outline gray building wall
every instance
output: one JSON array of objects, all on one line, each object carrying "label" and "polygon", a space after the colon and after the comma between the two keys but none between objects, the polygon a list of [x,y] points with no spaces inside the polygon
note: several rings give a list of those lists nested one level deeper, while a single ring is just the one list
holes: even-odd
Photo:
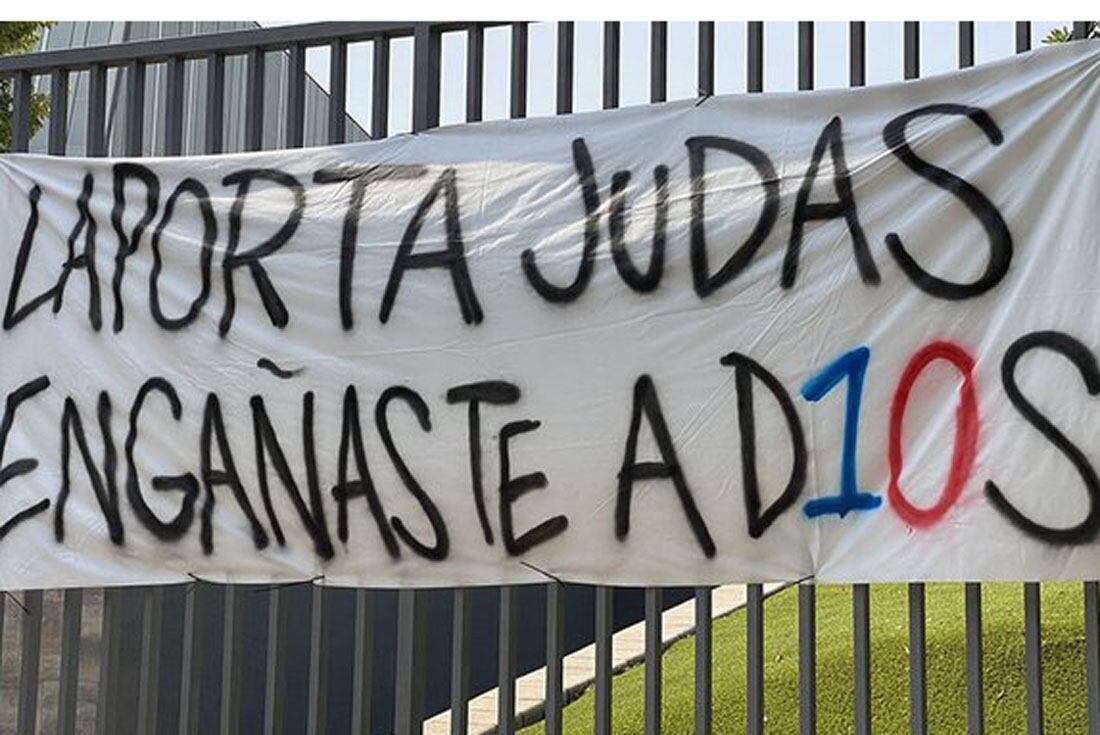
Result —
[{"label": "gray building wall", "polygon": [[[74,22],[64,21],[44,32],[38,50],[51,50],[255,28],[259,25],[252,22]],[[268,52],[265,59],[265,79],[263,145],[265,149],[285,148],[284,112],[286,108],[288,55],[284,52]],[[223,139],[225,153],[245,150],[245,123],[246,61],[243,56],[232,56],[225,59],[225,89]],[[204,152],[205,85],[206,60],[193,60],[186,63],[184,77],[184,155]],[[164,115],[167,69],[165,64],[154,64],[146,69],[143,155],[162,155],[165,149]],[[66,154],[72,156],[83,156],[86,152],[86,123],[88,104],[88,72],[70,74]],[[125,69],[109,69],[108,74],[107,99],[107,136],[109,156],[122,156],[124,149],[123,111],[126,105]],[[306,81],[304,141],[306,146],[325,145],[327,139],[328,93],[308,74]],[[348,142],[369,141],[369,135],[356,120],[348,115],[346,128]],[[30,150],[38,154],[47,152],[48,130],[47,124],[32,138]],[[49,92],[49,78],[36,78],[36,91]]]}]

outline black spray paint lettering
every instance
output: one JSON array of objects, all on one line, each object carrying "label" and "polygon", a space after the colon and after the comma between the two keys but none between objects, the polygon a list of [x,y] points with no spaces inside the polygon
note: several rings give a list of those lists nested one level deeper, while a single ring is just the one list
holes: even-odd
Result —
[{"label": "black spray paint lettering", "polygon": [[[721,358],[720,364],[734,368],[738,410],[743,487],[748,529],[751,538],[760,538],[778,517],[796,502],[805,486],[807,466],[807,448],[801,423],[789,394],[776,377],[756,361],[740,353],[732,352]],[[756,427],[752,385],[755,378],[768,389],[782,410],[791,440],[793,456],[791,473],[784,490],[769,507],[761,512],[761,500],[756,458]]]},{"label": "black spray paint lettering", "polygon": [[447,402],[451,404],[468,402],[468,429],[471,481],[472,490],[478,517],[486,543],[490,545],[494,543],[493,531],[488,516],[484,495],[484,484],[482,478],[482,461],[480,409],[480,403],[499,405],[515,404],[521,395],[518,386],[504,381],[485,381],[453,387],[447,393]]},{"label": "black spray paint lettering", "polygon": [[389,426],[388,407],[393,400],[402,400],[411,408],[421,428],[426,432],[431,431],[430,413],[427,405],[417,392],[404,386],[392,386],[384,391],[376,403],[375,416],[378,431],[388,454],[404,485],[418,502],[431,525],[435,543],[425,544],[414,536],[399,517],[392,517],[391,522],[399,537],[415,552],[425,558],[436,561],[446,559],[449,552],[449,536],[445,522],[435,503],[415,478],[397,449]]},{"label": "black spray paint lettering", "polygon": [[1041,331],[1027,334],[1015,341],[1005,353],[1001,368],[1003,386],[1011,402],[1018,412],[1071,462],[1081,477],[1088,495],[1088,513],[1078,524],[1067,528],[1051,528],[1030,519],[1008,500],[995,482],[989,480],[986,484],[986,496],[997,510],[1013,525],[1031,537],[1056,545],[1072,545],[1089,543],[1095,540],[1100,530],[1100,479],[1084,452],[1067,437],[1023,395],[1016,381],[1016,370],[1019,360],[1030,351],[1037,349],[1051,350],[1070,360],[1079,371],[1090,396],[1100,395],[1100,368],[1092,351],[1070,335],[1055,331]]},{"label": "black spray paint lettering", "polygon": [[[797,195],[788,249],[783,264],[781,282],[782,288],[790,288],[795,284],[804,229],[807,222],[843,218],[847,224],[852,242],[856,262],[862,281],[866,284],[879,284],[880,277],[869,249],[866,237],[858,219],[856,202],[844,151],[841,118],[836,115],[824,128],[813,150],[809,166]],[[818,171],[827,149],[834,168],[833,182],[837,199],[827,203],[810,203],[809,200]]]},{"label": "black spray paint lettering", "polygon": [[[90,173],[85,175],[81,193],[77,199],[78,220],[67,241],[67,259],[64,264],[57,285],[52,309],[54,314],[59,313],[62,306],[64,292],[69,276],[74,269],[85,269],[88,279],[88,313],[89,321],[95,331],[100,331],[102,324],[100,289],[96,266],[96,243],[97,225],[88,205],[94,191],[94,176]],[[80,255],[75,254],[75,245],[82,232],[85,236],[84,249]]]},{"label": "black spray paint lettering", "polygon": [[[619,171],[612,174],[611,192],[608,210],[608,228],[613,262],[623,281],[633,290],[643,293],[656,290],[663,274],[668,214],[668,167],[659,164],[654,170],[656,197],[656,212],[650,260],[645,273],[638,270],[625,246],[625,232],[627,228],[627,212],[625,195],[631,176],[630,171]],[[521,254],[521,264],[527,280],[543,299],[555,303],[571,303],[581,296],[591,279],[595,265],[595,256],[600,240],[601,201],[592,158],[584,138],[577,138],[572,141],[573,160],[585,214],[584,243],[576,274],[572,282],[564,286],[555,285],[544,278],[537,265],[535,251],[529,248]]]},{"label": "black spray paint lettering", "polygon": [[[616,537],[621,541],[626,539],[630,529],[630,517],[634,483],[639,480],[668,479],[672,481],[686,517],[697,540],[706,557],[713,558],[716,552],[716,547],[705,522],[698,510],[679,461],[660,405],[654,384],[650,376],[642,375],[637,379],[634,390],[631,422],[627,437],[622,468],[619,474],[615,516]],[[637,460],[637,443],[643,415],[646,419],[654,436],[662,460],[655,462],[645,462]]]},{"label": "black spray paint lettering", "polygon": [[[747,267],[768,236],[778,217],[780,201],[778,177],[771,161],[763,150],[739,140],[715,136],[690,137],[685,143],[689,152],[689,166],[691,182],[691,213],[690,217],[691,245],[691,264],[695,291],[701,297],[706,297],[733,279]],[[708,150],[722,151],[740,157],[752,165],[756,172],[763,190],[764,202],[761,213],[750,235],[716,272],[712,273],[709,263],[705,221],[706,179],[706,159]]]},{"label": "black spray paint lettering", "polygon": [[[8,437],[12,428],[17,410],[22,403],[47,389],[51,383],[47,376],[40,376],[19,386],[7,396],[2,421],[0,421],[0,488],[4,487],[10,480],[29,474],[37,468],[39,463],[37,458],[21,458],[4,465],[4,457]],[[21,523],[44,512],[49,508],[51,501],[46,497],[13,515],[0,526],[0,541]]]},{"label": "black spray paint lettering", "polygon": [[[338,484],[332,488],[332,494],[337,503],[338,538],[346,544],[349,538],[348,525],[348,502],[355,497],[366,497],[369,511],[390,557],[395,560],[400,558],[400,549],[369,471],[362,432],[358,395],[354,386],[348,386],[344,394],[341,436],[338,453]],[[357,480],[349,480],[348,467],[349,455],[354,458]]]},{"label": "black spray paint lettering", "polygon": [[[113,171],[114,204],[111,216],[112,224],[118,239],[118,247],[115,258],[115,269],[112,281],[112,288],[114,300],[114,316],[113,329],[116,333],[122,331],[124,324],[124,310],[122,296],[122,287],[125,271],[126,260],[138,250],[141,237],[156,215],[159,206],[160,186],[159,180],[154,172],[147,167],[136,163],[124,162],[115,164]],[[136,180],[144,186],[146,195],[144,212],[129,234],[125,230],[123,219],[126,207],[125,187],[128,180]]]},{"label": "black spray paint lettering", "polygon": [[40,306],[54,298],[58,288],[57,284],[35,296],[22,306],[18,306],[19,295],[35,238],[39,222],[39,204],[42,194],[42,188],[36,184],[28,192],[29,211],[28,218],[17,254],[3,320],[3,330],[10,330]]},{"label": "black spray paint lettering", "polygon": [[[456,173],[453,168],[447,168],[441,174],[418,206],[402,237],[383,296],[379,318],[382,323],[388,322],[405,270],[436,268],[445,268],[449,270],[464,323],[480,324],[483,319],[483,314],[472,284],[467,266],[461,228]],[[443,195],[446,247],[442,250],[419,253],[412,253],[426,217],[441,194]]]},{"label": "black spray paint lettering", "polygon": [[[151,243],[153,262],[149,278],[149,295],[150,309],[154,319],[161,328],[168,330],[177,330],[186,327],[196,319],[209,296],[211,285],[211,266],[214,246],[219,231],[207,188],[196,179],[188,178],[180,183],[166,201],[162,217],[153,235]],[[199,292],[184,315],[179,317],[170,317],[165,314],[160,302],[159,279],[162,268],[161,239],[174,214],[177,201],[183,194],[189,194],[196,202],[203,221],[203,234],[199,260],[201,284]]]},{"label": "black spray paint lettering", "polygon": [[339,287],[339,306],[342,328],[350,331],[354,324],[353,291],[355,258],[357,251],[359,228],[368,185],[375,182],[409,180],[427,175],[427,167],[419,165],[392,165],[378,164],[369,166],[326,169],[315,172],[313,178],[314,183],[327,184],[351,182],[349,201],[343,224],[340,252]]},{"label": "black spray paint lettering", "polygon": [[910,111],[890,121],[884,128],[883,139],[890,151],[916,174],[957,197],[980,222],[990,242],[990,253],[984,273],[972,283],[957,283],[944,280],[925,271],[909,253],[897,233],[890,233],[885,237],[888,248],[902,269],[917,287],[933,296],[950,300],[960,300],[979,296],[993,288],[1003,279],[1011,263],[1013,243],[1007,224],[998,210],[981,191],[969,182],[946,170],[929,163],[914,153],[906,138],[907,125],[913,120],[930,115],[963,115],[979,127],[993,145],[1001,145],[1004,136],[989,114],[983,109],[955,104],[933,104]]},{"label": "black spray paint lettering", "polygon": [[[219,325],[219,332],[223,337],[231,328],[236,306],[234,271],[243,267],[248,268],[270,321],[275,327],[284,328],[289,320],[288,310],[277,292],[261,260],[276,252],[291,239],[300,224],[306,205],[304,188],[294,176],[275,169],[247,169],[232,173],[222,180],[224,186],[237,186],[236,198],[230,210],[228,243],[222,265],[225,296],[225,306]],[[269,238],[245,252],[237,253],[241,238],[243,213],[252,184],[257,181],[266,181],[286,188],[294,196],[292,208],[278,231]]]},{"label": "black spray paint lettering", "polygon": [[510,555],[519,556],[536,546],[546,542],[563,533],[568,528],[568,519],[563,515],[558,515],[545,520],[517,537],[515,535],[513,517],[513,506],[524,494],[547,487],[548,482],[544,473],[540,471],[513,477],[511,470],[509,445],[511,440],[520,434],[532,432],[539,428],[540,422],[532,420],[509,422],[501,430],[499,438],[500,466],[500,506],[499,511],[502,537],[505,548]]},{"label": "black spray paint lettering", "polygon": [[[245,490],[229,445],[219,399],[213,392],[207,395],[200,440],[201,456],[201,477],[206,496],[201,512],[201,523],[200,538],[204,553],[208,555],[213,553],[212,517],[215,504],[214,488],[220,486],[228,486],[249,523],[255,547],[261,549],[268,547],[269,539],[266,531],[259,521]],[[215,443],[221,462],[221,468],[215,469],[213,463],[213,454]]]},{"label": "black spray paint lettering", "polygon": [[566,286],[558,286],[546,280],[538,269],[534,250],[529,248],[521,253],[521,266],[528,281],[541,297],[548,301],[556,303],[568,303],[576,300],[584,291],[591,277],[594,265],[594,255],[599,243],[599,215],[600,199],[591,156],[583,137],[572,140],[572,154],[585,212],[584,245],[576,274],[572,282]]},{"label": "black spray paint lettering", "polygon": [[620,276],[629,287],[640,293],[650,292],[658,287],[663,273],[668,221],[668,178],[669,172],[667,166],[657,165],[653,172],[656,199],[654,230],[649,264],[645,272],[638,271],[625,245],[625,233],[627,226],[626,192],[631,176],[629,171],[616,172],[612,177],[611,198],[608,216],[608,224],[612,259]]},{"label": "black spray paint lettering", "polygon": [[55,538],[60,544],[65,540],[64,512],[71,489],[71,443],[75,440],[86,474],[107,524],[111,541],[118,546],[124,544],[124,531],[120,516],[117,486],[117,454],[111,428],[112,405],[109,394],[101,390],[97,403],[97,415],[104,451],[101,474],[91,453],[80,413],[72,396],[65,399],[61,423],[61,450],[62,484],[55,504],[54,527]]},{"label": "black spray paint lettering", "polygon": [[268,414],[262,396],[252,396],[250,403],[252,409],[256,462],[261,496],[273,534],[281,547],[286,545],[284,534],[273,505],[267,474],[268,456],[305,529],[313,541],[315,552],[324,560],[332,559],[334,552],[325,516],[318,476],[314,435],[314,394],[308,391],[303,397],[302,429],[303,433],[303,451],[306,471],[309,503],[307,507]]},{"label": "black spray paint lettering", "polygon": [[131,508],[141,524],[157,538],[166,541],[173,541],[182,538],[191,528],[194,516],[194,504],[199,493],[198,479],[190,472],[172,476],[157,476],[152,479],[152,487],[159,492],[175,491],[183,494],[178,512],[170,521],[162,521],[149,506],[142,492],[134,455],[135,446],[139,436],[140,417],[147,397],[154,392],[160,392],[168,402],[173,419],[178,422],[181,418],[182,408],[177,392],[170,382],[161,377],[154,377],[147,380],[140,389],[131,407],[129,429],[125,445],[127,468],[126,492]]}]

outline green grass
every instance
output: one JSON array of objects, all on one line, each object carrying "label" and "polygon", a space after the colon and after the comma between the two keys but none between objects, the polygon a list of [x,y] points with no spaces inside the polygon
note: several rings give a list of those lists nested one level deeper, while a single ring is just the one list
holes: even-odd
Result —
[{"label": "green grass", "polygon": [[[1082,586],[1078,584],[1044,584],[1042,590],[1044,720],[1047,733],[1084,733],[1086,729],[1085,670]],[[1026,732],[1022,585],[983,585],[985,731],[998,734]],[[966,708],[964,604],[963,585],[933,584],[926,587],[928,715],[931,733],[965,733]],[[908,635],[907,592],[904,585],[873,585],[871,589],[872,668],[872,718],[875,733],[908,733]],[[824,585],[817,590],[817,686],[818,732],[830,735],[852,732],[852,681],[851,588]],[[792,587],[769,598],[765,604],[765,728],[772,733],[797,733],[797,593]],[[713,714],[716,734],[745,732],[745,617],[743,609],[715,622],[713,636]],[[675,643],[663,656],[663,731],[677,735],[693,731],[693,637]],[[643,665],[617,675],[613,683],[613,732],[628,735],[643,732]],[[574,735],[592,733],[593,699],[591,688],[565,709],[565,732]],[[543,733],[541,722],[522,731],[524,735]]]}]

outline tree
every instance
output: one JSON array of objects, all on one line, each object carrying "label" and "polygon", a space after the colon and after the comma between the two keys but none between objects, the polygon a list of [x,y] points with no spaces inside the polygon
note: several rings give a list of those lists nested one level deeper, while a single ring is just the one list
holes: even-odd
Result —
[{"label": "tree", "polygon": [[[1068,42],[1072,40],[1072,30],[1064,25],[1063,27],[1052,29],[1042,41],[1045,44],[1056,44]],[[1090,23],[1089,30],[1087,34],[1087,38],[1100,38],[1100,21],[1095,21]]]},{"label": "tree", "polygon": [[[26,53],[34,49],[38,44],[42,31],[51,26],[52,22],[27,21],[25,22],[0,22],[0,56]],[[0,79],[0,154],[11,151],[13,112],[13,80],[9,78]],[[32,93],[30,113],[30,130],[32,135],[41,127],[48,113],[49,103],[48,95],[44,93]]]}]

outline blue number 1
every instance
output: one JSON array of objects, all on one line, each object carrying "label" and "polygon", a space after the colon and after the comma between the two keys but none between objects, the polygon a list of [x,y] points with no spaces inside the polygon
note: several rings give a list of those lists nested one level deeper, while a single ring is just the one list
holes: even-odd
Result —
[{"label": "blue number 1", "polygon": [[870,356],[869,347],[862,346],[843,355],[827,366],[802,386],[801,393],[806,400],[813,402],[819,401],[844,379],[848,378],[841,470],[840,494],[812,499],[803,506],[805,515],[811,518],[822,515],[835,513],[842,517],[852,510],[868,510],[880,507],[882,500],[880,495],[858,491],[856,477],[856,454],[858,435],[858,426],[864,377]]}]

